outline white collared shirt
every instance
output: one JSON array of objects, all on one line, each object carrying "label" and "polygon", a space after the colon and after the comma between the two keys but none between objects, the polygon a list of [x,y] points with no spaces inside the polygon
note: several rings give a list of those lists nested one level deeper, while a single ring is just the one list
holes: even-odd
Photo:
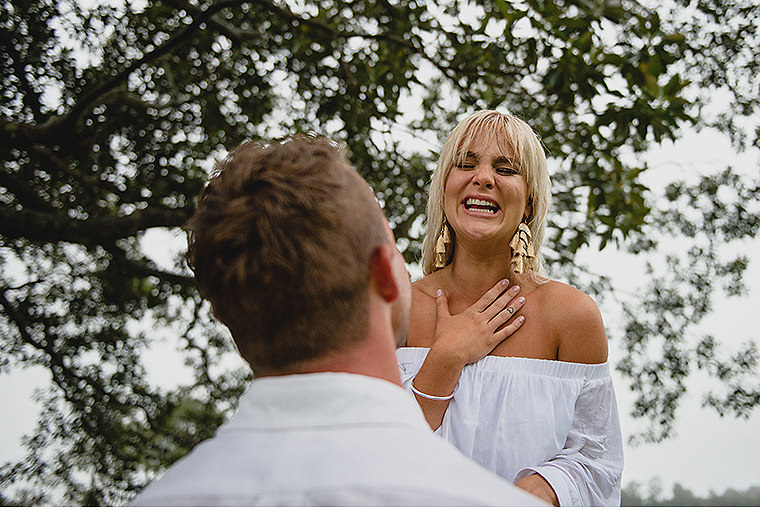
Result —
[{"label": "white collared shirt", "polygon": [[416,402],[400,387],[379,379],[344,373],[316,373],[255,379],[240,399],[238,410],[228,423],[220,427],[213,438],[202,443],[144,490],[132,504],[143,506],[416,506],[437,505],[476,506],[535,506],[543,503],[499,478],[470,460],[431,432]]},{"label": "white collared shirt", "polygon": [[[511,483],[531,473],[539,473],[553,487],[561,506],[619,506],[621,497],[621,478],[623,466],[623,443],[614,389],[607,364],[586,364],[513,357],[488,356],[465,367],[437,434],[450,442],[466,455]],[[404,387],[408,389],[429,352],[428,348],[406,347],[397,350]]]}]

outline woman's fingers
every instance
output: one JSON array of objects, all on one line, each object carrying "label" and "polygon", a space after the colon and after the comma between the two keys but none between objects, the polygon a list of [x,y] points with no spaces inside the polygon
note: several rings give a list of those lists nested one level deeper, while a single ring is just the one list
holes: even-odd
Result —
[{"label": "woman's fingers", "polygon": [[[514,286],[506,291],[493,301],[487,309],[482,312],[486,315],[486,317],[489,322],[505,310],[510,306],[515,307],[514,300],[520,290],[519,286]],[[511,312],[515,313],[516,309]]]},{"label": "woman's fingers", "polygon": [[514,333],[524,323],[524,317],[513,319],[525,302],[525,297],[516,298],[520,290],[519,286],[509,287],[509,281],[505,279],[498,282],[481,297],[478,301],[465,311],[456,315],[452,316],[448,307],[448,296],[441,290],[436,291],[437,320],[434,345],[439,352],[448,350],[466,364],[479,360],[489,353],[495,346]]},{"label": "woman's fingers", "polygon": [[494,335],[494,338],[497,344],[503,341],[513,334],[515,331],[521,327],[525,320],[525,317],[521,315],[513,321],[501,329],[496,331]]},{"label": "woman's fingers", "polygon": [[471,307],[480,313],[481,313],[489,309],[509,285],[509,281],[506,278],[496,283],[491,289],[490,289]]},{"label": "woman's fingers", "polygon": [[525,302],[525,297],[520,297],[514,300],[513,300],[497,314],[494,317],[491,321],[491,324],[496,326],[496,330],[506,323],[521,309]]},{"label": "woman's fingers", "polygon": [[442,289],[438,289],[436,295],[437,317],[439,322],[441,319],[450,317],[450,313],[448,307],[448,299],[445,293]]}]

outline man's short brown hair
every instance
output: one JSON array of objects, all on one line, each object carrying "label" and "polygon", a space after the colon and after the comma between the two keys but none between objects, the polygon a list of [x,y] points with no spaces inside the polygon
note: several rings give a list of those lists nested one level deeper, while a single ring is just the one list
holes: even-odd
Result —
[{"label": "man's short brown hair", "polygon": [[266,145],[250,142],[237,147],[220,164],[202,193],[195,213],[186,226],[188,233],[188,259],[201,294],[211,302],[215,316],[228,326],[241,354],[255,370],[280,370],[334,351],[366,335],[368,324],[368,289],[371,258],[375,248],[389,242],[382,212],[367,184],[351,166],[334,143],[322,138],[297,136],[283,142]]}]

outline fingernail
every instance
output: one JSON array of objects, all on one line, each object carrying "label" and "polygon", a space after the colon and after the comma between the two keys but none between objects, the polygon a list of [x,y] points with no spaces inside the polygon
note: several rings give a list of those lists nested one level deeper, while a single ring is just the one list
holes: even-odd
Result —
[{"label": "fingernail", "polygon": [[520,288],[519,286],[514,286],[511,291],[514,293],[515,293],[519,292]]},{"label": "fingernail", "polygon": [[443,295],[443,291],[441,289],[437,289],[436,294],[437,297],[439,297]]},{"label": "fingernail", "polygon": [[519,316],[517,320],[519,323],[523,323],[525,321],[525,317],[523,316]]},{"label": "fingernail", "polygon": [[522,304],[525,303],[526,300],[525,297],[521,297],[518,299],[518,303]]},{"label": "fingernail", "polygon": [[509,285],[509,280],[507,279],[503,279],[501,282],[502,285],[506,287]]}]

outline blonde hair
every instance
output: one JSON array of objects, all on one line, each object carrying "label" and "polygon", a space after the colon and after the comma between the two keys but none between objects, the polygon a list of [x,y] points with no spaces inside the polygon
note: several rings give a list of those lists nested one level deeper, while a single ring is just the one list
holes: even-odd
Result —
[{"label": "blonde hair", "polygon": [[[434,272],[435,246],[442,229],[444,221],[444,211],[443,207],[445,186],[449,173],[457,161],[462,161],[475,140],[485,136],[487,144],[496,144],[504,154],[513,154],[521,172],[526,178],[528,189],[528,202],[533,210],[527,222],[532,234],[535,251],[535,271],[530,271],[530,277],[539,282],[545,281],[541,249],[546,229],[546,218],[551,198],[551,186],[544,149],[537,135],[528,124],[514,116],[490,110],[482,110],[471,115],[457,125],[447,138],[442,148],[436,169],[432,178],[426,212],[426,234],[423,242],[422,257],[423,274],[427,275]],[[449,245],[446,256],[447,265],[452,261],[455,235],[452,229],[451,234],[452,241]]]}]

